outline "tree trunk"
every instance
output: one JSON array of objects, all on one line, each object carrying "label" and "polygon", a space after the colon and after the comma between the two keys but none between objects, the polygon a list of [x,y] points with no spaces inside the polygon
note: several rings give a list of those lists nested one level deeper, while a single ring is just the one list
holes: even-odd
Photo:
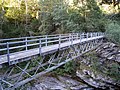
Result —
[{"label": "tree trunk", "polygon": [[26,13],[26,19],[25,30],[27,31],[28,18],[28,9],[27,0],[25,0]]},{"label": "tree trunk", "polygon": [[1,21],[1,25],[0,26],[1,30],[2,30],[4,19],[4,10],[5,12],[4,7],[4,0],[2,0],[2,12]]}]

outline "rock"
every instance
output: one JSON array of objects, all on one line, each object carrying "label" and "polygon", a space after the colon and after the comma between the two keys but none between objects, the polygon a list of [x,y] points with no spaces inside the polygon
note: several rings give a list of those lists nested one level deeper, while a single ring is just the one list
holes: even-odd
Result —
[{"label": "rock", "polygon": [[113,56],[108,56],[107,58],[108,60],[112,60],[116,58]]},{"label": "rock", "polygon": [[88,85],[78,85],[80,86],[70,87],[71,90],[95,90],[92,88],[88,87]]},{"label": "rock", "polygon": [[35,87],[39,90],[49,90],[49,89],[53,90],[57,89],[64,90],[65,88],[64,89],[65,86],[62,82],[57,79],[57,78],[49,76],[45,76],[41,78],[40,79],[38,83],[40,84],[36,84]]},{"label": "rock", "polygon": [[[98,75],[96,79],[95,77],[93,78],[90,76],[85,75],[80,73],[80,72],[77,71],[76,74],[77,72],[77,76],[89,85],[93,87],[101,89],[99,88],[104,89],[105,89],[111,86],[112,86],[114,85],[110,85],[106,84],[106,81],[108,80],[106,80],[102,77],[99,76],[98,78]],[[103,79],[104,79],[104,80],[103,81]],[[112,84],[112,83],[111,82],[111,84]]]},{"label": "rock", "polygon": [[102,48],[105,49],[109,48],[109,45],[106,45]]},{"label": "rock", "polygon": [[47,77],[43,79],[45,80],[40,83],[44,84],[47,88],[52,88],[58,86],[65,87],[65,85],[57,79],[53,77]]},{"label": "rock", "polygon": [[92,71],[90,76],[95,79],[97,80],[97,79],[100,80],[98,78],[96,79],[96,77],[94,73]]},{"label": "rock", "polygon": [[89,71],[85,70],[83,70],[83,72],[85,75],[89,75],[90,74]]},{"label": "rock", "polygon": [[120,56],[116,57],[115,61],[119,63],[120,63]]},{"label": "rock", "polygon": [[55,77],[49,76],[45,76],[41,78],[40,79],[38,83],[40,84],[37,84],[33,87],[37,89],[30,89],[30,88],[27,90],[70,90],[68,89],[73,90],[81,90],[79,89],[86,90],[92,90],[94,89],[89,86],[85,84],[80,82],[81,81],[77,81],[77,80],[72,78],[68,76],[59,76]]},{"label": "rock", "polygon": [[[62,77],[64,76],[58,76],[58,79],[67,85],[68,86],[76,86],[81,84],[81,83],[69,77],[64,77],[66,76]],[[64,81],[65,82],[63,82],[63,81]]]},{"label": "rock", "polygon": [[[37,87],[32,87],[30,86],[25,90],[41,90],[36,88]],[[21,90],[23,90],[22,88]]]},{"label": "rock", "polygon": [[115,56],[119,54],[120,54],[120,52],[119,48],[116,44],[108,42],[109,43],[105,43],[102,45],[97,49],[96,50],[97,53],[99,57],[103,58],[107,58],[109,60],[119,61],[119,59],[116,60],[116,58],[119,58]]},{"label": "rock", "polygon": [[[60,86],[55,86],[56,87],[50,88],[51,90],[68,90],[67,89]],[[49,89],[49,88],[48,88]]]},{"label": "rock", "polygon": [[85,75],[80,73],[77,71],[76,73],[78,77],[88,84],[93,87],[98,88],[97,83],[96,85],[94,81],[93,83],[93,80],[89,78],[88,79],[86,75],[85,77]]},{"label": "rock", "polygon": [[118,46],[116,44],[112,43],[111,44],[110,42],[109,47],[113,47]]},{"label": "rock", "polygon": [[46,90],[47,89],[46,85],[42,84],[38,84],[34,86],[38,89],[36,90]]}]

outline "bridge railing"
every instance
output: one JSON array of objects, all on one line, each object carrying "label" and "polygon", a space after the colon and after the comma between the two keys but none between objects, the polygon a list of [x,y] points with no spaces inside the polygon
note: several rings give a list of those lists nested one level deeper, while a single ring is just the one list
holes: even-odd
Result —
[{"label": "bridge railing", "polygon": [[0,56],[5,55],[6,55],[9,62],[10,58],[10,55],[14,53],[19,51],[23,51],[31,49],[39,48],[39,52],[41,53],[41,49],[42,47],[46,47],[54,44],[58,44],[60,49],[61,43],[68,42],[68,41],[72,43],[70,44],[72,44],[74,40],[80,40],[82,39],[96,37],[101,36],[104,34],[99,32],[98,32],[96,33],[76,33],[64,34],[48,35],[39,36],[27,37],[16,38],[4,39],[0,39]]},{"label": "bridge railing", "polygon": [[[77,39],[81,39],[94,37],[102,35],[102,33],[81,33],[83,34],[78,33],[74,33],[72,34],[68,34],[52,35],[37,36],[31,37],[26,37],[18,38],[4,39],[0,39],[0,51],[0,55],[5,53],[1,53],[2,51],[6,51],[8,48],[9,46],[9,50],[19,49],[20,50],[26,50],[31,49],[33,48],[28,48],[34,46],[38,46],[39,44],[39,39],[41,39],[41,45],[44,46],[48,46],[55,43],[55,44],[59,44],[58,43],[60,40],[62,44],[63,42]],[[36,47],[32,47],[34,48]],[[15,52],[14,50],[13,52]]]}]

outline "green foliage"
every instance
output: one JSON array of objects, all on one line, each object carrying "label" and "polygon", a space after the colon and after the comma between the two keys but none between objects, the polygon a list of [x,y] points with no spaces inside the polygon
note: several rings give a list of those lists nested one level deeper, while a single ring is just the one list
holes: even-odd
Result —
[{"label": "green foliage", "polygon": [[114,21],[118,21],[117,22],[120,26],[120,13],[115,14],[109,15],[109,18]]},{"label": "green foliage", "polygon": [[106,28],[106,36],[108,39],[109,40],[120,45],[120,25],[116,24],[118,23],[113,23],[113,22],[109,24],[108,24]]},{"label": "green foliage", "polygon": [[86,32],[95,31],[105,31],[105,27],[106,23],[107,20],[105,19],[103,14],[102,13],[102,12],[97,4],[95,0],[86,0],[86,2],[83,2],[81,7],[79,7],[79,2],[80,4],[79,0],[75,0],[78,2],[75,2],[75,6],[77,6],[78,11],[82,17],[82,20],[78,20],[80,19],[77,20],[82,23],[80,25],[81,30]]},{"label": "green foliage", "polygon": [[99,59],[96,54],[96,52],[92,52],[92,53],[85,54],[87,55],[84,57],[89,57],[91,59],[89,61],[91,65],[91,67],[90,67],[93,72],[96,73],[103,72],[104,71],[104,67],[102,66],[100,61],[99,60]]},{"label": "green foliage", "polygon": [[[10,0],[8,0],[1,4],[0,5],[0,11],[1,9],[0,16],[0,21],[4,22],[5,23],[0,23],[1,24],[0,35],[3,38],[14,37],[18,37],[32,35],[48,34],[61,33],[79,32],[86,31],[84,32],[97,31],[105,31],[106,20],[103,15],[102,12],[95,1],[96,0],[86,0],[86,2],[83,2],[82,6],[79,6],[79,3],[82,3],[78,0],[74,0],[74,5],[72,6],[68,5],[64,0],[39,0],[39,2],[36,1],[38,0],[27,0],[27,2],[23,1],[15,1],[11,0],[11,6],[13,7],[9,7],[10,3]],[[4,7],[4,11],[3,9]]]},{"label": "green foliage", "polygon": [[91,58],[92,62],[92,68],[96,71],[100,71],[100,68],[101,66],[99,62],[97,57],[94,55],[93,57],[93,54]]},{"label": "green foliage", "polygon": [[119,68],[120,70],[120,65],[119,65],[115,63],[111,63],[113,64],[109,65],[109,70],[108,68],[107,75],[108,75],[115,79],[115,80],[120,81],[120,72]]},{"label": "green foliage", "polygon": [[54,27],[53,26],[53,22],[51,14],[47,13],[45,13],[42,20],[41,21],[42,24],[40,25],[39,30],[40,34],[49,34],[53,31]]},{"label": "green foliage", "polygon": [[75,64],[74,66],[75,62],[73,61],[69,61],[69,62],[59,68],[58,68],[54,71],[53,72],[59,75],[72,74],[75,72]]}]

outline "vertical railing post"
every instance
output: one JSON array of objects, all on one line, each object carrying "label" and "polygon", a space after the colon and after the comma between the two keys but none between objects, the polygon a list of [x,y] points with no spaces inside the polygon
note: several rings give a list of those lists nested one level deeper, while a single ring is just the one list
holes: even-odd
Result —
[{"label": "vertical railing post", "polygon": [[9,42],[7,42],[7,59],[10,66],[10,55],[9,46]]},{"label": "vertical railing post", "polygon": [[77,41],[78,39],[78,32],[77,34]]},{"label": "vertical railing post", "polygon": [[45,46],[47,46],[47,40],[48,42],[47,38],[47,34],[45,37],[45,43],[46,41]]},{"label": "vertical railing post", "polygon": [[39,38],[39,53],[41,56],[41,38]]},{"label": "vertical railing post", "polygon": [[99,32],[98,31],[97,36],[99,36]]},{"label": "vertical railing post", "polygon": [[60,50],[61,39],[61,35],[59,35],[59,48]]},{"label": "vertical railing post", "polygon": [[96,36],[95,35],[95,31],[93,34],[92,32],[92,37]]},{"label": "vertical railing post", "polygon": [[97,36],[97,32],[95,32],[95,38]]},{"label": "vertical railing post", "polygon": [[95,34],[95,37],[97,37],[97,31]]},{"label": "vertical railing post", "polygon": [[79,37],[80,35],[80,43],[82,38],[81,35],[82,33],[80,33]]},{"label": "vertical railing post", "polygon": [[90,33],[90,37],[92,38],[92,33]]},{"label": "vertical railing post", "polygon": [[86,33],[86,36],[88,40],[88,33]]},{"label": "vertical railing post", "polygon": [[83,32],[82,34],[82,38],[84,39],[85,38],[85,34]]},{"label": "vertical railing post", "polygon": [[81,39],[83,39],[83,33],[81,33]]},{"label": "vertical railing post", "polygon": [[92,37],[94,37],[94,31],[92,34]]},{"label": "vertical railing post", "polygon": [[71,34],[69,34],[69,43],[71,39]]},{"label": "vertical railing post", "polygon": [[25,44],[26,52],[28,50],[27,43],[28,45],[27,40],[27,36],[25,39]]},{"label": "vertical railing post", "polygon": [[99,36],[99,32],[98,31],[97,36]]},{"label": "vertical railing post", "polygon": [[71,45],[73,45],[73,36],[74,34],[72,32],[71,39]]},{"label": "vertical railing post", "polygon": [[100,31],[99,36],[101,36],[101,32]]},{"label": "vertical railing post", "polygon": [[96,31],[94,34],[94,37],[96,37]]}]

